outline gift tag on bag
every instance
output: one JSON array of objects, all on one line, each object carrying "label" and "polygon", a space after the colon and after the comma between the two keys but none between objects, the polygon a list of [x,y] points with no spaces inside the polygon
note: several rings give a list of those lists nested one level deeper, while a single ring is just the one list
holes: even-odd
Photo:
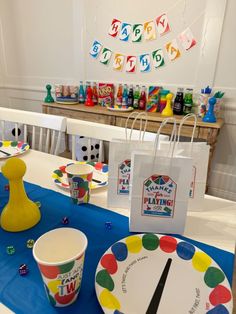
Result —
[{"label": "gift tag on bag", "polygon": [[[168,149],[161,150],[157,149],[159,140],[159,135],[162,128],[171,118],[164,120],[158,132],[154,149],[147,152],[133,151],[131,161],[132,165],[131,176],[131,202],[130,225],[130,231],[138,232],[175,233],[183,234],[184,230],[188,203],[189,189],[191,179],[192,163],[192,158],[188,158],[180,156],[174,156],[174,151],[175,145],[174,141],[169,143]],[[174,129],[176,133],[176,124],[174,123]],[[177,138],[174,135],[174,140]]]}]

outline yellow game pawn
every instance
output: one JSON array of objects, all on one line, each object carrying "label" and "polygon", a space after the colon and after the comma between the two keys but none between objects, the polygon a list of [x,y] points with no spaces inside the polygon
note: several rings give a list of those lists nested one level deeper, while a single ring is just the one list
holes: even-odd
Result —
[{"label": "yellow game pawn", "polygon": [[10,190],[9,200],[7,204],[4,208],[1,215],[0,220],[1,227],[6,231],[15,232],[27,230],[37,224],[41,218],[41,214],[38,207],[34,202],[30,200],[26,194],[23,183],[23,177],[26,171],[26,165],[24,161],[15,157],[11,157],[13,158],[8,159],[1,169],[4,176],[9,180],[9,184]]},{"label": "yellow game pawn", "polygon": [[170,93],[166,95],[166,98],[167,102],[165,107],[161,113],[161,115],[168,117],[169,117],[173,116],[173,112],[171,104],[172,104],[173,94]]}]

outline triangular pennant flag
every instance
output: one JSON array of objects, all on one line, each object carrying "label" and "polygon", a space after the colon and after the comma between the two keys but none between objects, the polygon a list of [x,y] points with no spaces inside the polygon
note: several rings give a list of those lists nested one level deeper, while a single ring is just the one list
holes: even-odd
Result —
[{"label": "triangular pennant flag", "polygon": [[91,48],[89,54],[90,52],[90,54],[93,58],[97,58],[102,48],[102,46],[99,42],[95,40]]},{"label": "triangular pennant flag", "polygon": [[127,56],[126,61],[126,69],[125,67],[126,72],[130,73],[134,73],[136,71],[136,67],[137,57],[135,56]]},{"label": "triangular pennant flag", "polygon": [[187,51],[196,45],[197,42],[196,41],[194,37],[190,28],[188,28],[182,32],[178,37],[178,38],[182,45],[185,50]]},{"label": "triangular pennant flag", "polygon": [[107,65],[109,62],[112,55],[112,51],[111,50],[107,48],[103,48],[103,49],[100,56],[100,62],[105,65]]},{"label": "triangular pennant flag", "polygon": [[125,56],[121,54],[117,53],[116,53],[114,58],[113,65],[113,69],[117,71],[122,71],[125,59]]},{"label": "triangular pennant flag", "polygon": [[122,23],[121,30],[120,29],[119,39],[126,42],[130,39],[129,38],[131,32],[131,28],[132,28],[131,24],[126,23]]},{"label": "triangular pennant flag", "polygon": [[178,46],[177,41],[178,40],[174,39],[170,42],[169,42],[165,45],[168,55],[169,59],[172,61],[173,61],[180,57],[181,54],[179,49]]},{"label": "triangular pennant flag", "polygon": [[152,40],[156,39],[156,34],[155,25],[154,21],[148,21],[150,22],[145,22],[144,25],[144,36],[146,40]]},{"label": "triangular pennant flag", "polygon": [[170,31],[170,27],[167,16],[165,13],[161,15],[156,18],[157,30],[160,35],[163,35]]},{"label": "triangular pennant flag", "polygon": [[120,25],[121,25],[121,21],[120,21],[117,19],[113,19],[110,27],[109,30],[108,34],[113,37],[116,37],[119,31]]},{"label": "triangular pennant flag", "polygon": [[148,54],[143,54],[139,56],[140,68],[140,72],[149,72],[151,69],[151,64],[150,55]]},{"label": "triangular pennant flag", "polygon": [[162,49],[158,49],[152,52],[153,63],[153,66],[156,68],[158,68],[164,65],[165,65],[164,54]]}]

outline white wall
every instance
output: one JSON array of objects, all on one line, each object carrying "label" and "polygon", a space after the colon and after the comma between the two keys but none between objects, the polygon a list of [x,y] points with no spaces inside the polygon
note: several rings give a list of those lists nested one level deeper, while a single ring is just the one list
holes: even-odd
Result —
[{"label": "white wall", "polygon": [[[131,75],[123,73],[119,74],[89,57],[88,51],[94,38],[100,40],[113,50],[118,51],[123,47],[121,52],[127,53],[129,51],[138,53],[143,52],[143,45],[135,46],[131,43],[121,45],[118,41],[107,35],[109,24],[114,17],[119,17],[132,23],[154,18],[157,11],[162,13],[166,8],[170,8],[174,3],[178,4],[185,1],[169,0],[161,1],[158,9],[156,0],[149,0],[145,2],[147,6],[144,11],[142,1],[126,0],[113,1],[101,0],[39,0],[0,0],[0,105],[28,110],[41,111],[41,103],[45,96],[45,84],[68,83],[77,82],[82,79],[152,83],[161,82],[164,86],[177,84],[192,85],[196,81],[196,75],[200,77],[195,68],[200,53],[200,45],[188,53],[183,53],[183,57],[173,64],[168,64],[161,74],[155,70],[148,74],[139,74]],[[213,165],[209,191],[214,194],[236,200],[236,140],[234,135],[236,130],[236,85],[235,76],[236,70],[235,51],[236,45],[233,35],[236,28],[236,22],[234,12],[236,12],[236,0],[228,0],[220,47],[215,71],[209,71],[209,64],[200,74],[203,80],[212,77],[215,89],[225,90],[226,94],[225,115],[225,125],[220,134]],[[205,0],[188,0],[186,8],[188,13],[185,21],[178,22],[178,16],[183,10],[183,5],[177,10],[168,13],[175,23],[173,31],[165,38],[144,45],[149,53],[159,43],[163,45],[166,39],[170,39],[190,23],[204,8]],[[201,33],[202,29],[203,15],[191,27],[197,38]],[[194,6],[194,15],[189,6]],[[136,7],[134,11],[130,13],[132,7]],[[209,63],[215,66],[214,60]],[[212,41],[215,37],[210,37]]]}]

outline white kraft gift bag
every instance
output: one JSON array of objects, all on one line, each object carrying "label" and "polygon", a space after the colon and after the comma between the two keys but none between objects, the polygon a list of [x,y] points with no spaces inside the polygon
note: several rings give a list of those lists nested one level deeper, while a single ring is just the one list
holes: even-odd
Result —
[{"label": "white kraft gift bag", "polygon": [[[156,135],[154,133],[146,132],[147,120],[147,113],[139,113],[133,112],[127,119],[124,133],[125,137],[121,139],[114,139],[110,142],[109,149],[109,166],[108,189],[108,200],[107,202],[109,207],[113,207],[130,208],[129,193],[130,174],[131,168],[131,155],[132,151],[139,149],[140,150],[148,150],[153,149]],[[133,135],[137,135],[137,130],[133,130],[135,123],[139,117],[140,123],[139,137],[135,136],[135,140]],[[129,137],[127,130],[128,122],[131,117],[135,117],[131,127]],[[161,136],[163,140],[168,140],[169,137],[165,136]],[[143,131],[142,130],[143,123],[145,120]]]},{"label": "white kraft gift bag", "polygon": [[[191,178],[192,164],[192,159],[180,156],[173,156],[174,150],[175,142],[168,144],[170,149],[158,150],[159,135],[162,127],[172,118],[168,118],[163,121],[157,135],[154,149],[148,153],[144,152],[134,151],[131,158],[132,168],[131,183],[132,187],[131,196],[131,208],[129,226],[129,230],[133,232],[177,233],[181,235],[184,231],[188,203],[189,187]],[[174,127],[176,132],[176,126],[174,122]]]},{"label": "white kraft gift bag", "polygon": [[[192,173],[192,177],[190,185],[189,194],[189,199],[188,210],[193,211],[199,211],[203,210],[203,204],[206,186],[208,167],[210,147],[206,142],[193,142],[193,140],[197,123],[197,119],[196,115],[192,114],[187,114],[181,121],[179,126],[178,135],[178,139],[175,148],[175,153],[177,149],[181,151],[181,156],[189,157],[193,159]],[[194,125],[192,133],[191,142],[180,142],[181,131],[185,121],[190,118],[194,118]],[[166,146],[166,142],[160,142],[160,148],[162,149]]]}]

